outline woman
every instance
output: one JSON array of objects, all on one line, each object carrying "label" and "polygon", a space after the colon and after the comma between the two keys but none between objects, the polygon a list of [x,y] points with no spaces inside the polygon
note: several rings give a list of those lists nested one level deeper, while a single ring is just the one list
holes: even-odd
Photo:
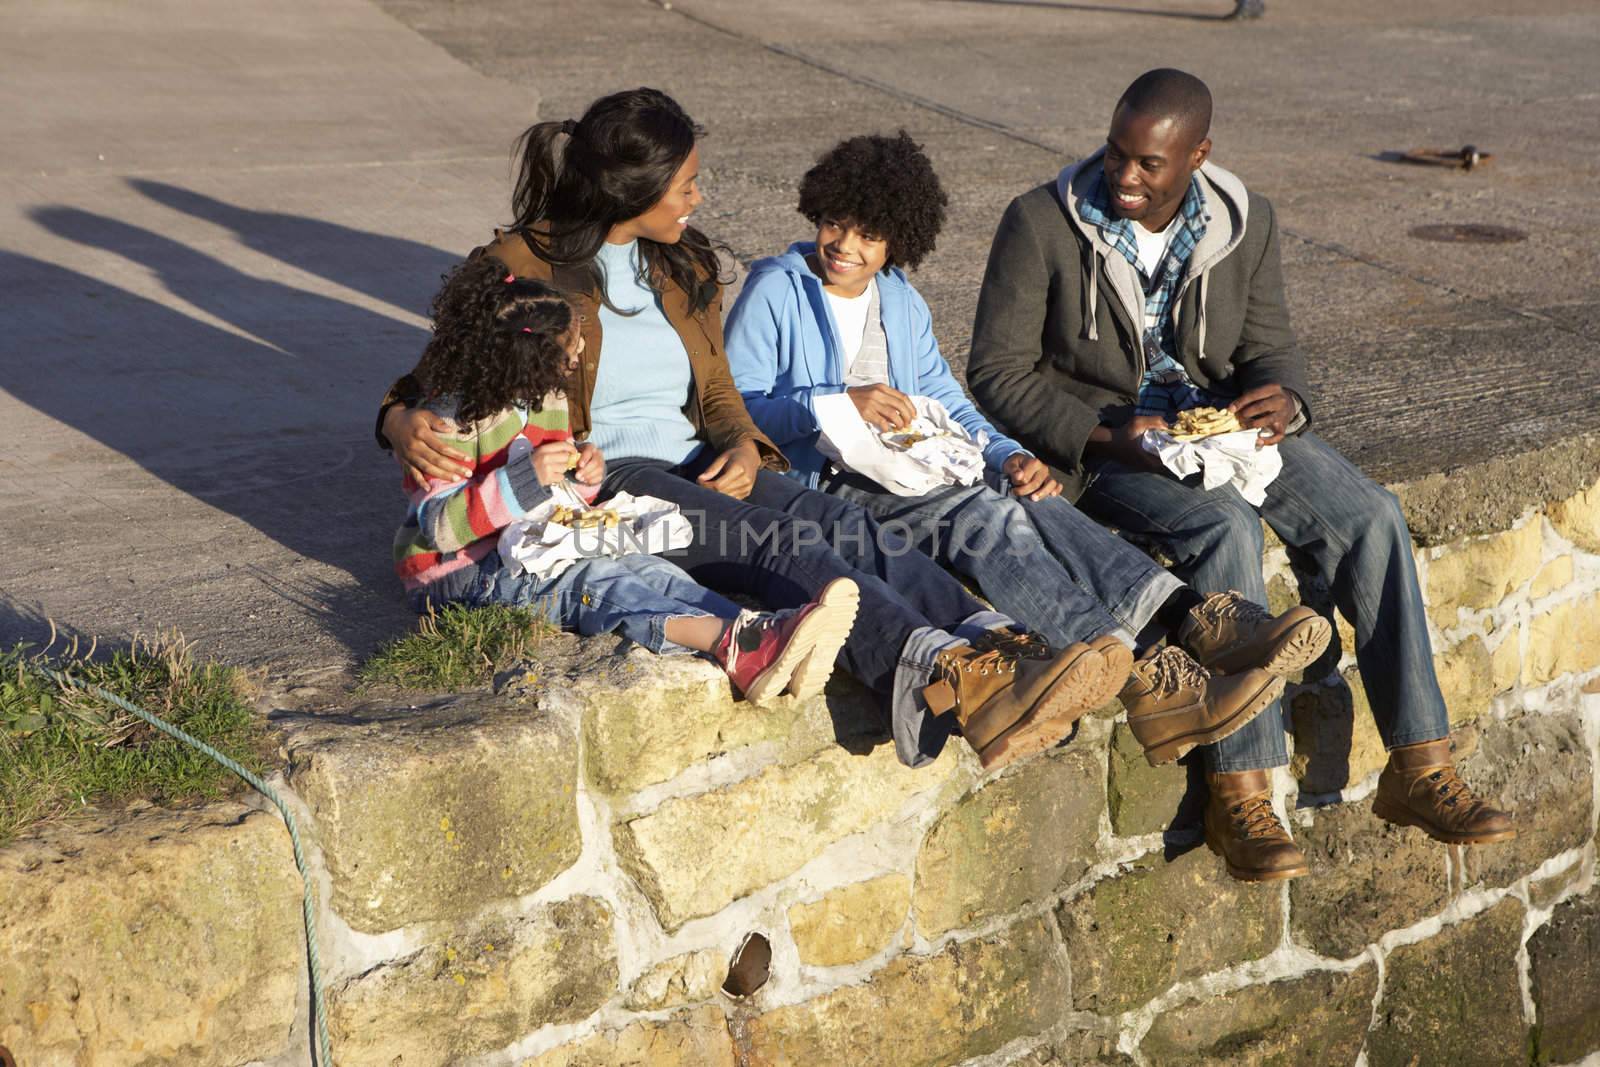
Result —
[{"label": "woman", "polygon": [[[1004,616],[986,610],[927,556],[885,542],[877,525],[859,506],[812,491],[781,475],[788,462],[752,422],[728,371],[723,345],[719,270],[715,249],[689,222],[700,202],[698,128],[675,102],[657,90],[639,89],[598,99],[578,121],[539,123],[525,133],[514,201],[516,224],[474,255],[490,255],[515,275],[550,281],[574,300],[586,349],[569,394],[572,432],[601,448],[609,462],[599,499],[624,491],[678,503],[697,530],[693,544],[672,558],[702,585],[747,594],[774,610],[801,606],[837,577],[851,578],[860,589],[860,614],[841,655],[844,668],[890,701],[897,752],[915,766],[937,756],[953,718],[986,767],[997,767],[1059,742],[1082,714],[1115,696],[1127,679],[1132,655],[1113,635],[1051,651]],[[1236,730],[1276,695],[1270,678],[1249,679],[1262,692],[1215,707],[1202,673],[1167,670],[1151,680],[1158,693],[1147,750],[1172,752],[1174,744],[1203,743]],[[392,442],[403,463],[425,476],[460,477],[437,442],[438,423],[416,407],[418,384],[408,377],[394,386],[380,416],[380,440]],[[1196,713],[1172,715],[1171,707],[1192,705]],[[1181,739],[1170,734],[1174,721],[1185,726]]]}]

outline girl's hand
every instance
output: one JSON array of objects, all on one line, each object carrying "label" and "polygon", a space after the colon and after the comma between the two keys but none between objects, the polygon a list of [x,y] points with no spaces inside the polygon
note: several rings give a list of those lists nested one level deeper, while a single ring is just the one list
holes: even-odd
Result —
[{"label": "girl's hand", "polygon": [[553,485],[565,480],[567,472],[579,457],[579,450],[569,441],[560,441],[539,446],[531,452],[531,460],[535,474],[541,484],[547,486]]},{"label": "girl's hand", "polygon": [[718,455],[697,479],[700,484],[736,499],[745,499],[753,489],[756,475],[760,468],[759,453],[753,441],[747,440]]},{"label": "girl's hand", "polygon": [[423,409],[411,409],[396,403],[384,416],[382,432],[409,475],[419,485],[427,485],[430,480],[453,482],[468,478],[473,470],[441,445],[438,435],[452,429],[450,421]]},{"label": "girl's hand", "polygon": [[579,462],[575,475],[578,481],[587,485],[598,487],[605,477],[605,462],[601,452],[593,443],[585,442],[578,446]]}]

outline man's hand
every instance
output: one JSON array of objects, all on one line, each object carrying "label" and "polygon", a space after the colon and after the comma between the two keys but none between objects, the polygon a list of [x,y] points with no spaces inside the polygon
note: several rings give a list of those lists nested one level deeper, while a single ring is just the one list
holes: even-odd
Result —
[{"label": "man's hand", "polygon": [[916,416],[916,409],[907,395],[884,384],[851,387],[845,391],[859,411],[863,419],[883,431],[899,430],[909,426]]},{"label": "man's hand", "polygon": [[716,457],[697,480],[702,485],[737,499],[745,499],[753,489],[756,476],[761,464],[758,449],[753,441],[746,440]]},{"label": "man's hand", "polygon": [[411,409],[397,403],[385,413],[381,431],[412,479],[419,485],[427,485],[430,479],[451,482],[469,477],[473,470],[441,445],[438,435],[452,429],[449,421],[424,409]]},{"label": "man's hand", "polygon": [[571,441],[564,440],[541,445],[532,451],[531,460],[536,477],[542,485],[550,486],[563,481],[574,460],[579,457],[579,451]]},{"label": "man's hand", "polygon": [[1062,490],[1060,483],[1052,477],[1048,466],[1038,459],[1018,450],[1009,456],[1002,464],[1002,470],[1010,481],[1014,495],[1034,500],[1039,500],[1060,494]]},{"label": "man's hand", "polygon": [[597,486],[603,481],[605,474],[605,462],[602,454],[596,446],[587,441],[578,446],[579,461],[575,473],[576,480],[586,485]]},{"label": "man's hand", "polygon": [[1137,416],[1118,426],[1098,425],[1088,438],[1088,449],[1100,456],[1114,461],[1130,469],[1162,472],[1166,469],[1157,455],[1143,449],[1139,440],[1146,429],[1169,429],[1166,419],[1158,415]]},{"label": "man's hand", "polygon": [[1284,438],[1289,424],[1294,418],[1296,407],[1294,395],[1276,383],[1256,387],[1247,391],[1229,405],[1243,427],[1258,429],[1257,447],[1275,445]]}]

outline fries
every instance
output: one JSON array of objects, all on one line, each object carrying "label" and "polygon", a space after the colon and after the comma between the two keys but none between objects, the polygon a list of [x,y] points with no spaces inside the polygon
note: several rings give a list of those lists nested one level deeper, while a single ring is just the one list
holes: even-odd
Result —
[{"label": "fries", "polygon": [[620,515],[613,509],[578,509],[564,505],[558,505],[552,512],[547,521],[577,529],[594,528],[614,528],[620,526]]},{"label": "fries", "polygon": [[1177,441],[1194,441],[1225,433],[1236,432],[1244,429],[1233,412],[1226,409],[1211,407],[1184,410],[1178,414],[1176,425],[1169,430],[1170,435]]}]

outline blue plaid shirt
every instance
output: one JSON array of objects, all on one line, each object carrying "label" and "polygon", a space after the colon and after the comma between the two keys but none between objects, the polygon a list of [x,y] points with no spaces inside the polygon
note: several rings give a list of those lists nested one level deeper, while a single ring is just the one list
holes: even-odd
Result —
[{"label": "blue plaid shirt", "polygon": [[1211,216],[1207,213],[1205,196],[1197,177],[1192,177],[1178,214],[1170,225],[1177,227],[1152,278],[1140,269],[1137,245],[1132,229],[1137,223],[1112,216],[1108,191],[1103,174],[1098,177],[1091,191],[1079,201],[1079,214],[1085,223],[1098,227],[1102,237],[1122,254],[1137,271],[1145,298],[1145,320],[1154,324],[1144,328],[1143,343],[1146,369],[1141,381],[1136,404],[1136,415],[1171,415],[1191,407],[1227,404],[1193,384],[1177,357],[1176,338],[1171,307],[1193,250],[1204,235]]}]

